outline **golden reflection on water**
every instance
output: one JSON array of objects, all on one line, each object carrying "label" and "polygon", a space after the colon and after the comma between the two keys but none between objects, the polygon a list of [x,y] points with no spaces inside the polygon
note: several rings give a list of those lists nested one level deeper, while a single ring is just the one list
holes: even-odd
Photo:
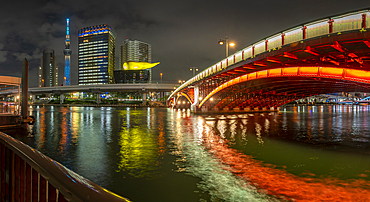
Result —
[{"label": "golden reflection on water", "polygon": [[[166,151],[164,125],[164,117],[157,116],[158,120],[158,127],[152,131],[149,130],[147,123],[142,123],[152,119],[141,119],[143,111],[139,110],[126,110],[119,113],[123,119],[122,124],[121,131],[119,135],[119,140],[120,150],[118,155],[120,159],[118,163],[118,172],[124,172],[131,177],[142,178],[153,178],[160,175],[156,172],[161,163],[158,159],[162,159]],[[151,114],[151,116],[155,116],[155,114]],[[158,135],[155,133],[158,132]]]},{"label": "golden reflection on water", "polygon": [[258,143],[262,145],[264,144],[264,142],[261,135],[262,127],[259,123],[255,122],[255,128],[256,134],[255,134],[257,138]]},{"label": "golden reflection on water", "polygon": [[[158,133],[157,142],[158,148],[157,153],[159,158],[162,159],[166,152],[165,137],[165,122],[164,120],[165,116],[158,116],[158,127],[157,129]],[[156,165],[159,165],[160,163],[160,161],[157,161]]]},{"label": "golden reflection on water", "polygon": [[44,146],[45,140],[46,128],[45,117],[45,113],[46,109],[42,107],[43,108],[39,108],[38,113],[41,113],[38,115],[39,119],[38,118],[39,125],[39,129],[40,137],[39,137],[37,142],[38,148],[40,151]]},{"label": "golden reflection on water", "polygon": [[77,143],[78,141],[78,136],[80,125],[81,119],[80,114],[79,112],[81,108],[79,107],[73,107],[72,110],[73,110],[72,117],[72,125],[71,129],[72,139],[72,143]]},{"label": "golden reflection on water", "polygon": [[172,119],[171,120],[171,126],[172,130],[174,130],[172,134],[174,134],[172,137],[171,141],[173,142],[173,149],[170,153],[173,155],[177,156],[180,158],[176,158],[175,166],[177,167],[177,172],[181,172],[185,171],[185,168],[178,165],[186,161],[186,159],[184,155],[184,148],[183,144],[184,140],[182,134],[181,127],[182,129],[181,121],[178,121],[182,119],[181,116],[181,111],[177,111],[173,110],[171,112],[171,117],[177,116],[176,117],[176,119]]}]

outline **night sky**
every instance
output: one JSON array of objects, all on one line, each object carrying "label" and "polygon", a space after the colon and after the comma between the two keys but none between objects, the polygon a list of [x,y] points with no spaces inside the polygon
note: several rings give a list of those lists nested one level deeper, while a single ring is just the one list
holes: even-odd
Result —
[{"label": "night sky", "polygon": [[66,30],[66,18],[70,18],[71,46],[72,51],[71,64],[71,85],[78,85],[77,33],[80,28],[101,24],[108,24],[117,32],[116,45],[116,68],[118,68],[119,47],[124,39],[128,38],[146,42],[152,44],[152,63],[160,60],[161,64],[153,68],[153,81],[160,81],[160,73],[163,73],[163,82],[175,82],[189,79],[192,75],[189,67],[197,67],[202,70],[225,58],[225,46],[220,46],[217,42],[226,36],[237,45],[230,49],[230,54],[273,34],[304,23],[326,17],[356,10],[370,8],[370,2],[365,0],[268,0],[252,1],[248,0],[238,1],[215,1],[189,0],[185,1],[121,0],[98,0],[82,1],[78,0],[48,1],[33,0],[31,1],[2,1],[0,11],[1,20],[0,43],[0,75],[21,76],[22,62],[26,57],[30,63],[30,87],[37,87],[38,67],[41,63],[42,49],[55,49],[59,71],[59,83],[61,83],[64,69],[64,57],[63,53]]}]

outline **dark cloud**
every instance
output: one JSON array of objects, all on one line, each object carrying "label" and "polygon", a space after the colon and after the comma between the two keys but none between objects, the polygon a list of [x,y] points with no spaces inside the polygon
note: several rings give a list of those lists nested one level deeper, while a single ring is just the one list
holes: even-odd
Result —
[{"label": "dark cloud", "polygon": [[296,0],[226,1],[195,0],[179,1],[167,0],[163,1],[101,0],[79,1],[73,0],[53,1],[38,0],[34,1],[3,1],[0,10],[0,75],[7,75],[20,76],[22,60],[26,57],[30,63],[30,87],[36,86],[38,67],[40,63],[42,49],[54,49],[57,57],[57,64],[62,75],[64,64],[64,57],[63,53],[65,36],[66,18],[70,18],[72,58],[72,84],[77,84],[78,75],[77,58],[77,31],[84,27],[100,24],[108,24],[113,27],[117,34],[116,43],[116,64],[118,65],[119,46],[126,37],[143,41],[152,44],[152,61],[161,61],[161,64],[153,69],[153,80],[159,80],[162,72],[164,81],[170,80],[174,81],[190,79],[191,73],[188,68],[195,66],[202,70],[222,59],[225,55],[225,47],[217,44],[218,40],[227,36],[238,45],[229,51],[232,53],[268,36],[297,25],[314,20],[329,16],[369,7],[368,1],[358,0],[312,0],[308,1]]}]

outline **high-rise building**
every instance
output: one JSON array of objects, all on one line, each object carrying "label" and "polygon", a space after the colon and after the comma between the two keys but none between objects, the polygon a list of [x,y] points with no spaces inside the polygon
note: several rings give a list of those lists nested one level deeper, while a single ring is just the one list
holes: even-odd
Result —
[{"label": "high-rise building", "polygon": [[54,50],[50,49],[45,49],[47,50],[43,50],[43,53],[41,59],[41,66],[39,66],[39,77],[38,86],[41,87],[45,87],[58,86],[58,68],[56,65],[56,58],[54,52]]},{"label": "high-rise building", "polygon": [[63,52],[64,52],[65,60],[64,76],[63,80],[63,84],[67,86],[70,85],[70,59],[72,51],[70,48],[70,43],[69,26],[69,18],[66,19],[67,23],[66,36],[65,44],[65,48]]},{"label": "high-rise building", "polygon": [[103,24],[84,28],[78,31],[79,38],[78,41],[78,53],[79,81],[79,85],[86,85],[107,84],[114,83],[114,79],[113,72],[115,68],[115,41],[116,35],[112,28],[108,24]]},{"label": "high-rise building", "polygon": [[[135,74],[128,77],[134,78],[137,73],[133,72],[135,70],[125,70],[123,66],[125,62],[151,62],[151,44],[150,44],[136,40],[132,40],[126,39],[120,47],[119,67],[118,70],[123,70],[127,73],[125,73],[126,75]],[[151,83],[151,78],[152,76],[151,69],[141,70],[143,71],[139,74],[145,75],[149,75],[148,76],[149,83]],[[126,79],[129,80],[131,79]]]}]

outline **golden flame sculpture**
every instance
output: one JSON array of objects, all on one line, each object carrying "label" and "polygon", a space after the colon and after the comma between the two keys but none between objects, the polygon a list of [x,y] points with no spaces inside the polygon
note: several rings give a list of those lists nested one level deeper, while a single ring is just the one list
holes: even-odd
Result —
[{"label": "golden flame sculpture", "polygon": [[152,68],[160,63],[160,62],[155,63],[143,62],[138,62],[128,61],[123,64],[123,70],[141,70],[148,69]]}]

